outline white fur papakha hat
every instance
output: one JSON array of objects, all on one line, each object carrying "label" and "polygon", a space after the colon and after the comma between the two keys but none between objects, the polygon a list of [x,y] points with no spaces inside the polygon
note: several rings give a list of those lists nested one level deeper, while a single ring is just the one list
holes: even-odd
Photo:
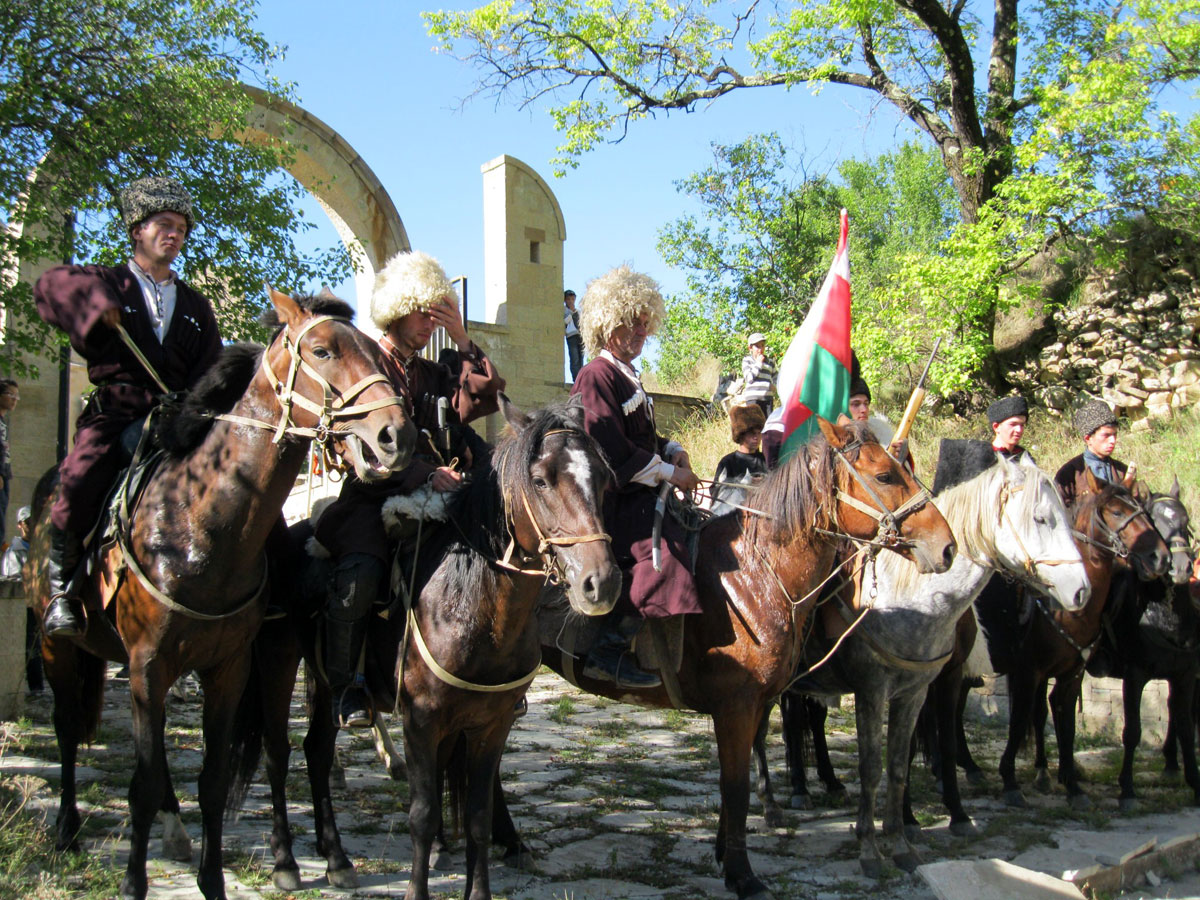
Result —
[{"label": "white fur papakha hat", "polygon": [[649,276],[634,271],[627,265],[622,265],[589,282],[581,304],[580,328],[588,354],[593,357],[602,350],[613,332],[622,325],[630,326],[643,313],[649,314],[649,333],[655,333],[665,313],[664,303],[657,282]]},{"label": "white fur papakha hat", "polygon": [[452,301],[456,296],[451,283],[439,262],[429,255],[420,251],[406,251],[398,254],[389,261],[377,276],[370,302],[370,317],[377,328],[385,332],[389,325],[406,315],[415,311],[429,309],[448,296]]}]

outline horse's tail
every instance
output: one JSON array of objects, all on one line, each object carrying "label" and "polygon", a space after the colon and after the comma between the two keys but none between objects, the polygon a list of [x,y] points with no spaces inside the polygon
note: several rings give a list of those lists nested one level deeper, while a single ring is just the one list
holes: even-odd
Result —
[{"label": "horse's tail", "polygon": [[461,734],[456,741],[447,761],[444,784],[447,797],[447,807],[451,814],[451,834],[456,836],[460,833],[461,823],[466,820],[467,780],[466,738]]},{"label": "horse's tail", "polygon": [[917,745],[927,766],[937,757],[939,747],[938,734],[938,724],[935,706],[932,694],[938,687],[935,681],[929,688],[918,715],[917,725],[914,733],[917,741]]},{"label": "horse's tail", "polygon": [[788,690],[779,697],[781,718],[784,732],[785,754],[789,780],[795,770],[803,771],[812,767],[815,760],[815,743],[811,734],[810,719],[807,705],[808,697]]},{"label": "horse's tail", "polygon": [[80,692],[83,720],[81,732],[83,742],[90,744],[96,739],[102,715],[107,663],[103,658],[83,651],[76,651],[79,658]]},{"label": "horse's tail", "polygon": [[226,812],[229,817],[236,816],[243,804],[247,793],[257,771],[262,754],[265,716],[263,677],[260,642],[262,638],[260,633],[251,646],[249,675],[235,714],[233,722],[229,763],[231,778]]}]

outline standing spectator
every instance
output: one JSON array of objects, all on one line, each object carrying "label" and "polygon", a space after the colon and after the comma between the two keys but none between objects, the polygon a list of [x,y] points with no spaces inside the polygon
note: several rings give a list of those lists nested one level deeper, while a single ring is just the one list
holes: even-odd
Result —
[{"label": "standing spectator", "polygon": [[[7,580],[22,579],[22,570],[28,557],[31,520],[31,506],[24,506],[17,512],[16,525],[17,534],[11,541],[0,562],[0,578]],[[26,678],[28,689],[34,693],[40,692],[45,686],[41,661],[41,648],[39,620],[32,610],[26,607],[25,647],[26,651]]]},{"label": "standing spectator", "polygon": [[584,353],[582,336],[579,330],[580,315],[576,307],[576,293],[569,289],[564,292],[564,327],[569,359],[569,366],[573,383],[583,365]]},{"label": "standing spectator", "polygon": [[765,335],[757,332],[751,334],[748,339],[749,352],[742,362],[743,387],[742,398],[744,402],[757,404],[766,416],[770,414],[772,406],[772,397],[775,391],[775,382],[777,375],[777,368],[774,362],[765,355],[766,345]]},{"label": "standing spectator", "polygon": [[765,417],[758,405],[730,407],[731,436],[738,449],[726,455],[719,461],[711,492],[714,502],[720,499],[720,486],[727,483],[742,484],[756,477],[765,475],[768,470],[766,459],[761,451],[762,431],[765,424]]},{"label": "standing spectator", "polygon": [[10,495],[12,474],[9,432],[9,416],[19,402],[19,389],[15,380],[3,378],[0,382],[0,544],[3,544],[6,534],[6,516]]}]

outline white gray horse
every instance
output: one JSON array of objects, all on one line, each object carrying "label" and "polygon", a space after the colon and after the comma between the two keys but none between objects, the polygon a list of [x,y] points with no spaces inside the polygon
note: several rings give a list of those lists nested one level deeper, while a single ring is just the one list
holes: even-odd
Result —
[{"label": "white gray horse", "polygon": [[920,858],[905,834],[901,806],[908,776],[911,738],[928,686],[954,647],[956,623],[996,570],[1031,584],[1071,611],[1083,607],[1091,593],[1081,557],[1072,538],[1071,523],[1053,482],[1025,457],[1015,463],[998,456],[981,473],[939,493],[934,500],[953,530],[960,550],[952,567],[946,573],[923,575],[897,554],[883,554],[863,567],[860,602],[848,604],[837,598],[826,603],[816,629],[827,628],[825,639],[809,640],[800,671],[817,663],[841,633],[845,638],[829,661],[801,679],[792,689],[826,699],[854,693],[861,788],[856,834],[860,843],[860,865],[867,876],[878,877],[883,873],[883,857],[876,843],[874,814],[881,771],[885,705],[888,712],[888,789],[883,815],[883,838],[894,841],[893,859],[903,870],[914,871]]}]

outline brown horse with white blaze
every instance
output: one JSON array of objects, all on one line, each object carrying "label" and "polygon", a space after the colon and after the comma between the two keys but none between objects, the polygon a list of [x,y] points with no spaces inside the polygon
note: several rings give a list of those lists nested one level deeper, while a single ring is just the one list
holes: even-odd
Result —
[{"label": "brown horse with white blaze", "polygon": [[[129,663],[135,762],[128,794],[133,838],[120,896],[140,900],[147,896],[146,858],[150,824],[159,809],[173,804],[164,745],[164,698],[169,687],[186,670],[196,670],[203,689],[204,761],[198,783],[204,840],[197,882],[206,900],[225,898],[221,838],[229,781],[230,724],[248,673],[250,645],[261,623],[267,603],[264,546],[307,455],[312,437],[349,451],[361,478],[380,477],[408,463],[416,431],[382,371],[377,345],[350,324],[351,307],[331,297],[296,299],[271,291],[278,330],[267,349],[232,346],[189,395],[176,421],[181,442],[156,467],[114,544],[104,546],[89,573],[82,568],[76,578],[89,610],[99,610],[105,583],[111,596],[103,611],[89,612],[86,634],[78,638],[45,638],[43,655],[55,699],[54,721],[61,754],[62,784],[58,826],[59,847],[75,847],[80,821],[75,801],[75,761],[78,743],[93,736],[99,720],[106,658]],[[43,609],[48,601],[44,562],[48,540],[44,518],[34,538],[26,574],[32,599]]]},{"label": "brown horse with white blaze", "polygon": [[[725,870],[725,884],[742,899],[764,900],[771,896],[751,868],[745,839],[750,787],[749,766],[752,745],[764,708],[785,688],[800,659],[806,620],[815,605],[815,590],[833,569],[838,538],[845,536],[900,552],[924,571],[946,571],[953,561],[957,546],[948,524],[910,474],[885,452],[865,426],[853,423],[842,426],[820,421],[821,434],[766,477],[752,499],[756,511],[739,511],[712,519],[701,532],[695,577],[703,612],[686,620],[681,664],[677,676],[683,707],[711,715],[719,749],[721,806],[716,853]],[[673,707],[666,685],[637,691],[578,676],[578,685],[591,693],[651,707]],[[560,674],[567,668],[561,650],[544,645],[545,661]]]}]

